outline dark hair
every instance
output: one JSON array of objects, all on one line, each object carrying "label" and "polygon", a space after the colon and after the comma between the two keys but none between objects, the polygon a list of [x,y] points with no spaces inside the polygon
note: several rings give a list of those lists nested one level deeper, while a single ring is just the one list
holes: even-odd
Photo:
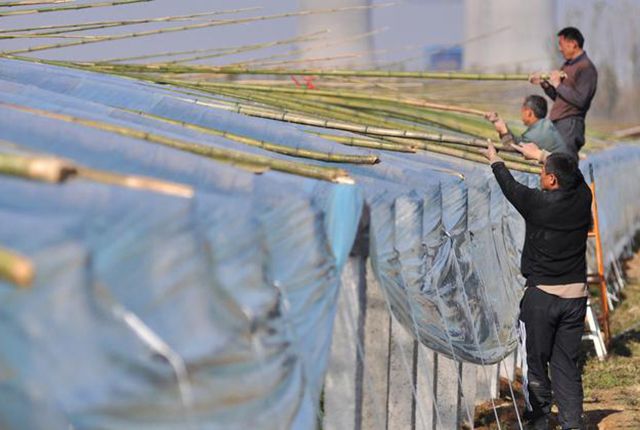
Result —
[{"label": "dark hair", "polygon": [[584,181],[584,178],[578,166],[578,162],[576,158],[569,154],[563,153],[552,153],[547,158],[545,164],[545,170],[547,174],[554,174],[558,181],[560,188],[565,190],[574,189]]},{"label": "dark hair", "polygon": [[547,106],[547,102],[545,98],[538,95],[529,95],[524,99],[523,106],[530,108],[533,112],[537,119],[541,119],[546,117],[548,108]]},{"label": "dark hair", "polygon": [[584,37],[578,29],[574,27],[566,27],[558,32],[557,36],[561,36],[568,40],[575,41],[580,49],[582,49],[584,45]]}]

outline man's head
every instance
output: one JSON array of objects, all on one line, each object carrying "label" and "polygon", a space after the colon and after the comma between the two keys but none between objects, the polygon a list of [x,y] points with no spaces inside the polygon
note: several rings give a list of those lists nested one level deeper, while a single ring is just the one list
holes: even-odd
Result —
[{"label": "man's head", "polygon": [[521,107],[521,118],[524,125],[529,126],[533,124],[539,120],[545,118],[547,114],[547,104],[546,100],[542,97],[537,95],[530,95],[525,98]]},{"label": "man's head", "polygon": [[568,60],[575,58],[582,53],[584,44],[584,38],[581,32],[576,27],[566,27],[557,33],[558,39],[558,43],[559,49],[565,59]]},{"label": "man's head", "polygon": [[577,160],[569,154],[559,153],[552,153],[547,158],[540,174],[540,185],[543,190],[554,190],[558,189],[567,190],[574,189],[584,180],[581,171],[579,170]]}]

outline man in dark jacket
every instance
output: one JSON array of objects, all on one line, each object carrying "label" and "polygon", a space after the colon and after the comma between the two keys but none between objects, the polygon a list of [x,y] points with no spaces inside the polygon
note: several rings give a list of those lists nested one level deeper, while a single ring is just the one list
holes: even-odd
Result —
[{"label": "man in dark jacket", "polygon": [[582,405],[583,395],[581,374],[577,364],[584,327],[587,295],[586,280],[586,242],[591,220],[591,193],[573,157],[562,153],[544,154],[529,154],[544,161],[540,179],[541,189],[530,188],[516,181],[498,156],[493,145],[489,143],[489,149],[485,152],[500,187],[506,198],[523,217],[526,223],[525,240],[521,260],[521,271],[526,280],[526,288],[520,304],[519,329],[523,362],[524,391],[527,408],[524,416],[529,429],[547,429],[553,394],[559,410],[559,419],[563,429],[582,429]]},{"label": "man in dark jacket", "polygon": [[530,76],[530,82],[534,84],[540,84],[545,92],[554,102],[550,114],[550,118],[554,123],[567,145],[572,146],[577,154],[585,142],[585,118],[595,94],[597,85],[597,70],[584,50],[584,38],[580,31],[573,27],[568,27],[561,30],[558,34],[559,49],[566,61],[559,71],[552,71],[548,80],[542,80],[539,72]]}]

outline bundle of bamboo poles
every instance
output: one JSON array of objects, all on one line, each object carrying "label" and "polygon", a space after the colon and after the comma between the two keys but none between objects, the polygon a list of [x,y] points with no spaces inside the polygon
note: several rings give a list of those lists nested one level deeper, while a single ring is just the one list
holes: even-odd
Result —
[{"label": "bundle of bamboo poles", "polygon": [[[316,14],[335,13],[384,6],[371,6],[331,8],[227,19],[210,19],[212,15],[238,13],[253,9],[239,9],[155,18],[40,26],[0,31],[0,38],[77,37],[81,39],[68,42],[39,45],[4,51],[2,56],[52,64],[171,85],[179,92],[205,94],[211,101],[202,103],[212,108],[230,110],[246,115],[308,126],[309,132],[335,143],[361,148],[410,153],[425,151],[477,162],[486,162],[478,151],[487,147],[489,139],[495,139],[497,133],[483,117],[484,111],[471,107],[433,101],[402,89],[401,83],[413,80],[527,81],[527,74],[497,74],[377,70],[343,70],[275,68],[263,67],[269,65],[282,66],[295,60],[264,64],[264,58],[227,63],[221,66],[197,65],[190,62],[296,44],[296,49],[289,52],[305,53],[301,43],[315,39],[320,33],[242,46],[161,53],[88,62],[57,61],[17,57],[21,54],[60,49],[91,43],[98,43],[226,25],[236,25]],[[344,170],[265,158],[259,160],[245,153],[232,153],[221,148],[203,148],[189,142],[171,141],[166,137],[74,118],[64,118],[70,121],[140,138],[216,159],[256,172],[272,169],[333,181],[351,181]],[[149,119],[220,137],[280,154],[323,162],[374,164],[384,160],[382,156],[336,154],[291,147],[235,134],[207,125],[187,123],[171,118],[154,116],[144,112],[134,112]],[[132,4],[150,0],[115,0],[99,2],[0,12],[0,16],[6,15],[51,12]],[[169,23],[177,21],[188,21],[184,25],[117,34],[72,36],[68,33],[155,23]],[[523,159],[519,153],[495,143],[510,168],[527,172],[539,172],[538,164]],[[292,75],[323,79],[323,88],[306,89],[283,85]],[[163,57],[183,57],[156,63],[129,63]],[[16,5],[28,2],[48,4],[60,0],[15,0]],[[364,85],[364,90],[351,88],[344,90],[344,85],[358,82],[358,86]],[[258,76],[271,76],[269,83],[257,83]],[[246,77],[248,81],[238,82],[240,76]],[[339,130],[340,135],[326,130]]]}]

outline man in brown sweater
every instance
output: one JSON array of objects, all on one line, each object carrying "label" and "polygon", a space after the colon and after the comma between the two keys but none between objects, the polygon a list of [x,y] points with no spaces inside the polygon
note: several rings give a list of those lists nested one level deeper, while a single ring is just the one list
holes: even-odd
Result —
[{"label": "man in brown sweater", "polygon": [[[573,27],[568,27],[561,30],[558,34],[559,49],[566,61],[559,71],[552,71],[548,80],[543,80],[538,72],[531,75],[529,81],[534,84],[540,84],[544,91],[554,102],[549,117],[562,136],[566,144],[572,147],[577,153],[585,142],[585,118],[595,94],[597,85],[597,70],[583,49],[584,43],[584,38],[580,31]],[[562,71],[565,75],[563,79]]]}]

